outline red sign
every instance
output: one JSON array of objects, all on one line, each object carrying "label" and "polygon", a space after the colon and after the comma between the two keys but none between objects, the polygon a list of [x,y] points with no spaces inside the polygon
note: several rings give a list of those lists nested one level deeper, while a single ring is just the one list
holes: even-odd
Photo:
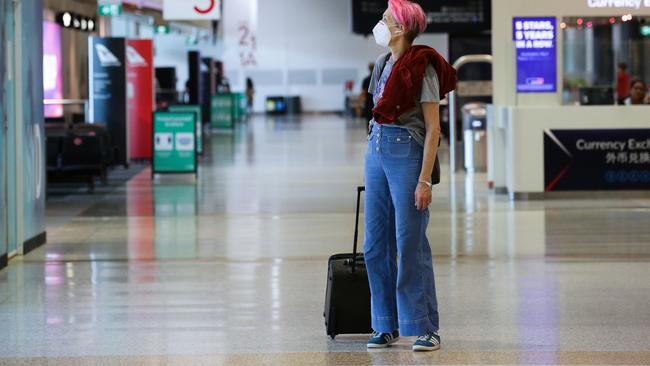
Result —
[{"label": "red sign", "polygon": [[166,0],[161,1],[163,6],[163,19],[168,20],[217,20],[221,18],[221,12],[222,2],[218,0]]},{"label": "red sign", "polygon": [[201,8],[198,6],[194,6],[194,9],[197,13],[202,14],[207,14],[214,10],[214,9],[216,5],[215,0],[207,0],[209,1],[209,5],[205,8]]},{"label": "red sign", "polygon": [[127,40],[127,61],[128,85],[127,89],[128,103],[128,134],[129,158],[134,159],[151,159],[152,149],[152,115],[154,108],[154,76],[153,53],[153,40],[142,40]]}]

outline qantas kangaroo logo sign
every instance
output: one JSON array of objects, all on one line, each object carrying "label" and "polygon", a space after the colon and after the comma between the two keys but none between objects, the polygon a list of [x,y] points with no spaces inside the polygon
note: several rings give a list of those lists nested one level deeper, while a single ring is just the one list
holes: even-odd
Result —
[{"label": "qantas kangaroo logo sign", "polygon": [[101,44],[95,44],[95,48],[97,56],[100,62],[103,67],[119,67],[122,65],[120,61],[105,45]]},{"label": "qantas kangaroo logo sign", "polygon": [[221,13],[221,0],[164,0],[163,5],[163,17],[167,20],[216,20],[220,19]]},{"label": "qantas kangaroo logo sign", "polygon": [[143,56],[138,53],[133,47],[129,46],[127,46],[127,59],[130,67],[145,67],[149,65],[147,63]]}]

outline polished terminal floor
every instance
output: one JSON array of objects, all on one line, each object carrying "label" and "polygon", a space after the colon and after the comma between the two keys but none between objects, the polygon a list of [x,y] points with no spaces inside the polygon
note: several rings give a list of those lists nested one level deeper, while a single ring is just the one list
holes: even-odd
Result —
[{"label": "polished terminal floor", "polygon": [[48,202],[48,244],[14,263],[0,273],[0,365],[445,365],[450,364],[539,365],[619,365],[650,364],[650,197],[611,194],[514,203],[486,189],[485,175],[444,175],[444,183],[436,188],[429,231],[434,257],[442,326],[443,350],[426,354],[413,354],[409,347],[413,339],[403,339],[389,350],[367,351],[364,336],[339,336],[334,342],[325,335],[322,313],[328,256],[350,250],[354,225],[355,187],[361,183],[366,130],[362,122],[349,121],[333,115],[275,119],[257,117],[240,125],[234,133],[215,133],[209,138],[197,181],[183,177],[167,177],[152,183],[148,167],[124,184],[114,183],[93,197],[86,194],[57,195]]}]

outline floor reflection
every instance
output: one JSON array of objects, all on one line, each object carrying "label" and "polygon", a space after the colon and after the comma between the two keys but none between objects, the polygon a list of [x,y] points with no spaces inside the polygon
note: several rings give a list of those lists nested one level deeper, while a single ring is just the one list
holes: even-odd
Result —
[{"label": "floor reflection", "polygon": [[[409,349],[412,339],[402,339],[390,351],[366,352],[363,336],[343,336],[332,342],[325,336],[322,314],[328,256],[350,250],[353,232],[356,185],[362,184],[366,134],[364,122],[345,120],[330,114],[290,120],[256,117],[233,130],[209,133],[197,180],[165,179],[153,181],[147,169],[126,183],[93,197],[71,196],[50,200],[49,243],[0,272],[0,322],[7,337],[0,337],[0,364],[34,364],[44,355],[50,365],[118,363],[131,364],[323,365],[344,364],[566,364],[612,363],[647,364],[650,323],[648,283],[650,250],[650,199],[606,197],[523,202],[512,202],[487,190],[485,174],[448,174],[448,166],[443,164],[443,182],[435,188],[428,233],[433,251],[442,325],[443,351],[428,355],[413,354]],[[448,155],[443,145],[441,156],[443,163]]]}]

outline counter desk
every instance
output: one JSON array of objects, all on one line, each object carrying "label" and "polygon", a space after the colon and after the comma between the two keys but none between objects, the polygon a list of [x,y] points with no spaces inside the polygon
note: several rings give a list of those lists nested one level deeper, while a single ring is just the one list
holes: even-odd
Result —
[{"label": "counter desk", "polygon": [[548,196],[548,192],[567,191],[603,191],[650,190],[650,106],[542,106],[502,107],[499,120],[491,124],[491,130],[495,135],[492,142],[503,147],[494,152],[491,159],[497,173],[505,184],[505,188],[512,199],[541,198]]}]

